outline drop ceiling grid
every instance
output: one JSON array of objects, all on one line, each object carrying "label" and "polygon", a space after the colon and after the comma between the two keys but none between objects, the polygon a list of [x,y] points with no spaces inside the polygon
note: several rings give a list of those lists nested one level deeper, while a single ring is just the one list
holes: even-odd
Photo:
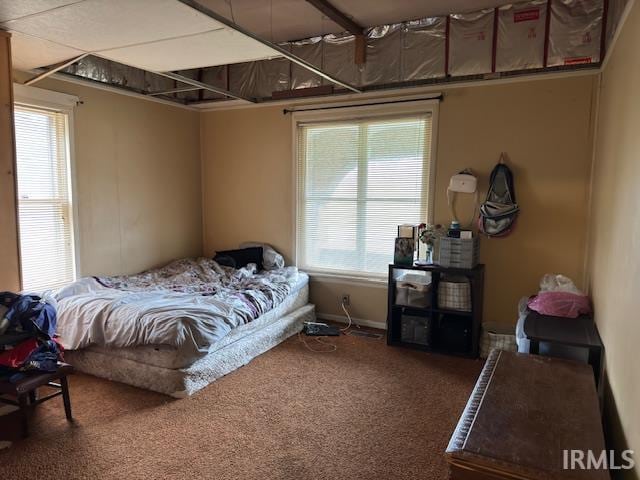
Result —
[{"label": "drop ceiling grid", "polygon": [[61,62],[79,56],[85,52],[39,38],[22,34],[18,32],[12,32],[11,42],[12,58],[13,67],[20,70],[30,70],[36,68]]},{"label": "drop ceiling grid", "polygon": [[183,38],[164,40],[148,44],[144,44],[99,52],[99,56],[115,61],[147,70],[154,71],[171,71],[252,61],[281,56],[278,52],[238,32],[228,29],[223,29]]},{"label": "drop ceiling grid", "polygon": [[37,14],[67,5],[78,3],[85,0],[0,0],[0,23],[10,20],[14,20]]},{"label": "drop ceiling grid", "polygon": [[[29,9],[13,12],[13,16],[23,15],[19,18],[2,23],[3,27],[14,32],[14,62],[17,68],[30,69],[49,65],[72,58],[85,52],[93,53],[118,62],[151,71],[169,71],[257,60],[279,56],[278,52],[175,0],[88,0],[72,3],[68,0],[55,0],[47,3],[54,8],[44,11],[43,7],[47,0],[27,0],[32,2]],[[0,0],[0,13],[11,14],[4,6],[8,0]]]},{"label": "drop ceiling grid", "polygon": [[222,24],[174,0],[86,0],[81,2],[54,9],[21,19],[5,22],[4,26],[11,30],[38,37],[87,52],[92,52],[206,32],[223,28]]}]

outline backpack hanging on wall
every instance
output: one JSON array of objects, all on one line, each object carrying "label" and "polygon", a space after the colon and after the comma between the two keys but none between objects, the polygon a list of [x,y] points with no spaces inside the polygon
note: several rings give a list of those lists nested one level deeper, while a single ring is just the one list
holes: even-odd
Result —
[{"label": "backpack hanging on wall", "polygon": [[509,168],[504,162],[505,158],[504,153],[501,155],[499,164],[493,169],[490,179],[490,185],[485,202],[480,206],[479,228],[481,232],[490,237],[499,237],[508,235],[511,231],[513,227],[519,212],[519,208],[516,202],[516,198],[513,178],[513,174]]}]

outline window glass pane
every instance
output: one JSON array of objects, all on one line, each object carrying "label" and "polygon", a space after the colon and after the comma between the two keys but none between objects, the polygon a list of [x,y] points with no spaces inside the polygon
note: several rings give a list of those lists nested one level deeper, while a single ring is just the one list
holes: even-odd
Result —
[{"label": "window glass pane", "polygon": [[367,198],[420,198],[422,192],[425,137],[424,120],[410,120],[410,121],[379,123],[370,125],[367,130],[368,142],[367,156],[368,164],[367,189]]},{"label": "window glass pane", "polygon": [[384,275],[393,259],[394,243],[398,224],[426,222],[430,199],[429,184],[431,135],[432,119],[430,114],[403,118],[362,120],[302,125],[298,126],[298,209],[297,230],[298,264],[301,268],[316,271],[372,275]]},{"label": "window glass pane", "polygon": [[15,128],[16,142],[18,213],[23,290],[38,291],[62,286],[75,279],[72,208],[68,164],[68,149],[67,114],[29,107],[15,106]]},{"label": "window glass pane", "polygon": [[307,159],[306,190],[309,197],[315,196],[345,198],[356,198],[357,191],[358,146],[359,130],[358,126],[348,125],[344,126],[336,126],[322,127],[310,130],[307,136],[306,151]]}]

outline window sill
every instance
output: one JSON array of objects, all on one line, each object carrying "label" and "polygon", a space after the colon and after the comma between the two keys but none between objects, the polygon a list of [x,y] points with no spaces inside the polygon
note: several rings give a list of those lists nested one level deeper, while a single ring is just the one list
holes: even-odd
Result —
[{"label": "window sill", "polygon": [[332,273],[308,271],[301,270],[307,273],[312,281],[323,283],[339,283],[372,288],[387,288],[387,279],[383,277],[371,276],[358,276],[346,274],[336,274]]}]

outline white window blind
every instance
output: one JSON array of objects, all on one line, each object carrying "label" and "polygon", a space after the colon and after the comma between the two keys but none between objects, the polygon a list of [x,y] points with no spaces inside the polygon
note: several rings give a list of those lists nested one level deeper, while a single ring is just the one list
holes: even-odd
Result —
[{"label": "white window blind", "polygon": [[23,289],[29,291],[40,291],[65,285],[75,279],[73,226],[69,165],[68,113],[17,105],[15,109],[15,125],[17,165],[18,211]]},{"label": "white window blind", "polygon": [[297,124],[298,179],[297,224],[297,259],[299,267],[310,271],[369,277],[386,275],[388,264],[393,262],[394,242],[399,224],[426,222],[431,202],[430,181],[432,170],[431,148],[433,115],[429,113],[402,117]]}]

